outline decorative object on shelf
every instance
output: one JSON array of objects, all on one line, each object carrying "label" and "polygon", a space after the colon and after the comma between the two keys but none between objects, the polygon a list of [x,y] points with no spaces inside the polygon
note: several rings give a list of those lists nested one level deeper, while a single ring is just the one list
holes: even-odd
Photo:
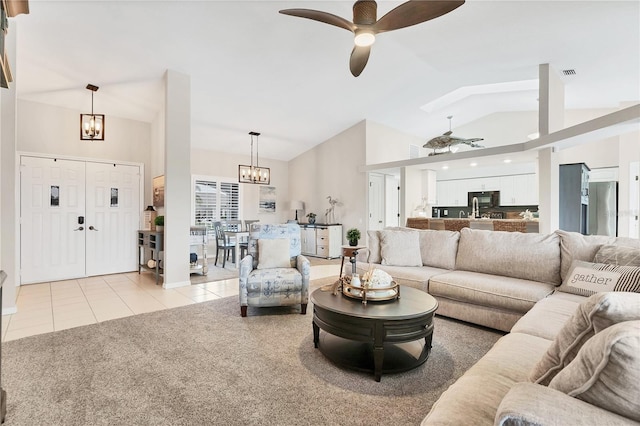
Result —
[{"label": "decorative object on shelf", "polygon": [[[239,183],[263,184],[270,185],[270,169],[266,167],[259,167],[258,142],[258,138],[261,134],[253,131],[248,133],[251,137],[251,165],[239,165],[238,174],[238,179]],[[253,158],[253,147],[254,135],[256,140],[256,161],[254,167]]]},{"label": "decorative object on shelf", "polygon": [[350,59],[350,71],[354,77],[359,76],[366,66],[370,53],[371,46],[375,41],[376,34],[399,29],[422,23],[441,16],[450,12],[464,4],[464,0],[454,0],[433,2],[429,1],[409,1],[401,4],[377,20],[377,2],[370,0],[357,0],[353,6],[353,23],[339,16],[326,12],[308,9],[291,9],[279,10],[283,14],[310,19],[342,28],[354,33],[354,46]]},{"label": "decorative object on shelf", "polygon": [[[423,147],[433,149],[433,153],[429,153],[429,156],[447,153],[455,153],[459,148],[455,145],[465,144],[471,147],[478,148],[482,148],[484,147],[475,143],[484,139],[482,138],[472,138],[468,139],[452,136],[451,123],[452,116],[448,116],[449,122],[449,131],[428,141]],[[437,151],[437,150],[448,148],[446,151]]]},{"label": "decorative object on shelf", "polygon": [[341,205],[339,201],[337,199],[333,198],[330,196],[327,197],[330,206],[325,212],[326,219],[326,223],[331,224],[335,224],[337,223],[335,215],[335,206],[337,205]]},{"label": "decorative object on shelf", "polygon": [[351,246],[357,246],[359,240],[361,236],[361,232],[356,228],[352,228],[348,230],[347,229],[346,237],[349,242],[350,247]]},{"label": "decorative object on shelf", "polygon": [[94,114],[94,93],[100,88],[92,84],[88,84],[85,88],[91,91],[91,114],[80,114],[80,140],[95,140],[104,141],[105,129],[105,118],[104,114]]},{"label": "decorative object on shelf", "polygon": [[415,210],[414,211],[414,217],[427,217],[427,213],[429,208],[428,206],[427,197],[422,197],[421,204],[417,206]]},{"label": "decorative object on shelf", "polygon": [[534,219],[534,214],[527,209],[523,212],[519,213],[519,217],[520,216],[524,219],[522,220],[531,221]]},{"label": "decorative object on shelf", "polygon": [[259,202],[258,211],[261,213],[276,213],[276,188],[271,186],[267,186],[265,187],[260,187],[259,196]]},{"label": "decorative object on shelf", "polygon": [[308,223],[311,224],[315,224],[316,218],[317,215],[315,213],[311,212],[306,215],[306,216],[308,219]]},{"label": "decorative object on shelf", "polygon": [[149,205],[145,210],[144,213],[143,226],[143,230],[155,230],[155,218],[157,217],[157,213],[153,206]]},{"label": "decorative object on shelf", "polygon": [[161,232],[163,231],[164,225],[164,216],[162,215],[156,217],[154,222],[156,227],[156,231]]},{"label": "decorative object on shelf", "polygon": [[297,200],[295,201],[291,201],[290,209],[295,211],[295,223],[298,223],[298,211],[303,210],[304,210],[304,203],[301,201]]}]

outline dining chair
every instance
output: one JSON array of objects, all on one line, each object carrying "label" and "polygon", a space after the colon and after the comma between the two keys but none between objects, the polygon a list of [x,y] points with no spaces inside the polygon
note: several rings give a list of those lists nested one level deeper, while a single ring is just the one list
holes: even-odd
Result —
[{"label": "dining chair", "polygon": [[218,259],[220,251],[223,251],[222,263],[222,267],[224,268],[229,254],[230,252],[232,256],[232,260],[234,264],[236,263],[235,254],[235,243],[231,242],[226,235],[221,222],[214,222],[213,225],[215,230],[216,238],[216,256],[214,264],[217,266]]},{"label": "dining chair", "polygon": [[[245,257],[245,256],[248,252],[248,238],[245,239],[247,240],[243,239],[239,244],[241,257],[241,259]],[[258,220],[245,220],[244,223],[244,229],[247,233],[251,231],[251,225],[260,221]]]}]

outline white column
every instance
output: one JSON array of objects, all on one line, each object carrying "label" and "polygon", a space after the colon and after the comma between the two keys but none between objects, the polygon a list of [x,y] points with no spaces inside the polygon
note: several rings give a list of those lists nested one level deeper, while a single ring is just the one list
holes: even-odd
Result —
[{"label": "white column", "polygon": [[422,195],[422,175],[421,171],[414,168],[406,167],[402,167],[400,170],[400,185],[401,189],[400,194],[400,226],[406,226],[406,219],[412,215],[414,209],[421,203]]},{"label": "white column", "polygon": [[164,270],[164,288],[171,288],[190,285],[189,248],[191,201],[191,176],[190,157],[191,153],[190,82],[190,76],[169,69],[165,74],[165,187]]},{"label": "white column", "polygon": [[8,274],[3,287],[3,314],[11,314],[16,312],[16,287],[20,284],[19,271],[19,234],[18,215],[19,197],[18,193],[16,155],[17,155],[16,116],[17,105],[16,88],[19,72],[16,59],[16,41],[17,25],[15,21],[11,20],[9,30],[5,38],[5,49],[13,71],[14,81],[9,84],[9,89],[0,89],[0,184],[2,188],[0,200],[0,268]]},{"label": "white column", "polygon": [[[559,166],[557,156],[553,148],[546,148],[539,151],[538,157],[539,201],[539,233],[547,233],[555,231],[559,226]],[[539,69],[539,130],[540,136],[544,136],[564,128],[564,85],[556,71],[548,64],[540,64]]]}]

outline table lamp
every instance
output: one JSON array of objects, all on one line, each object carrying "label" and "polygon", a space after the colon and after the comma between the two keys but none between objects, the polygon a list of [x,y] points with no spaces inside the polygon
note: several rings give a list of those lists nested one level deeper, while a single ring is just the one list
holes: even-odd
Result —
[{"label": "table lamp", "polygon": [[304,209],[304,203],[301,201],[297,200],[295,201],[291,201],[290,209],[295,210],[295,218],[296,224],[298,221],[298,211]]}]

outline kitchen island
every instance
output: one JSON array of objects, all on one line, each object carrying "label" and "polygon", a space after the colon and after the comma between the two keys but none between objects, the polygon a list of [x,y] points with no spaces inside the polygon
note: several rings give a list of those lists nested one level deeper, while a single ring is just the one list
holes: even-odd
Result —
[{"label": "kitchen island", "polygon": [[537,220],[530,221],[519,219],[494,219],[442,218],[407,218],[406,226],[410,228],[440,230],[458,230],[464,227],[468,227],[472,229],[512,231],[531,233],[539,233],[539,224]]}]

